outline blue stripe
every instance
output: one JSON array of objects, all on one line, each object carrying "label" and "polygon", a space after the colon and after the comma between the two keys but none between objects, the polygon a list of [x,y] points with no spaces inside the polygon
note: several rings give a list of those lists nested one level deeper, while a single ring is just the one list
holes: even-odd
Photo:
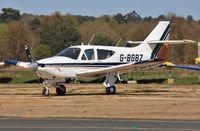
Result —
[{"label": "blue stripe", "polygon": [[[170,31],[170,25],[168,25],[160,39],[161,40],[165,40],[168,35]],[[156,57],[157,53],[159,50],[162,44],[163,46],[163,43],[162,43],[158,43],[155,48],[152,55],[154,58]]]},{"label": "blue stripe", "polygon": [[[152,52],[151,59],[155,59],[155,58],[157,55],[163,44],[164,43],[158,43]],[[160,40],[165,40],[170,32],[170,25],[168,25],[161,37]]]},{"label": "blue stripe", "polygon": [[[42,63],[38,63],[38,66],[44,67],[49,66],[55,66],[68,67],[72,67],[70,66],[77,67],[108,67],[120,65],[124,64],[128,64],[126,62],[122,63],[123,62],[119,62],[115,63],[50,63],[46,64]],[[148,61],[139,61],[141,62],[133,63],[137,65],[138,64],[144,63]]]},{"label": "blue stripe", "polygon": [[79,67],[107,67],[114,66],[122,64],[126,64],[127,63],[123,63],[119,62],[121,63],[51,63],[45,64],[41,63],[37,64],[42,67],[49,66],[62,66],[66,67],[70,66]]},{"label": "blue stripe", "polygon": [[160,39],[160,40],[164,40],[169,32],[170,30],[170,25],[168,25],[166,29]]}]

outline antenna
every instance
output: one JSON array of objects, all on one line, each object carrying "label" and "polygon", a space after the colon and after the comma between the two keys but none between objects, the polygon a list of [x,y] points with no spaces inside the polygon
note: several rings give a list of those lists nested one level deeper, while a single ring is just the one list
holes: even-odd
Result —
[{"label": "antenna", "polygon": [[88,44],[89,46],[90,44],[94,38],[96,34],[94,33]]},{"label": "antenna", "polygon": [[117,42],[115,46],[118,46],[122,39],[120,38],[118,42]]}]

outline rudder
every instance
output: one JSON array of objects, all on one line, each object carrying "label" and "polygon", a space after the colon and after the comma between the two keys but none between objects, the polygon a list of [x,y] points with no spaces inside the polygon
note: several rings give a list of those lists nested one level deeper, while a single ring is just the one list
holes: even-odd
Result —
[{"label": "rudder", "polygon": [[144,41],[143,44],[148,44],[150,47],[152,52],[151,53],[151,58],[149,59],[160,59],[164,60],[168,57],[167,56],[168,43],[164,43],[150,44],[147,42],[152,41],[164,41],[169,39],[170,27],[170,21],[160,21],[158,24],[153,30],[147,37]]}]

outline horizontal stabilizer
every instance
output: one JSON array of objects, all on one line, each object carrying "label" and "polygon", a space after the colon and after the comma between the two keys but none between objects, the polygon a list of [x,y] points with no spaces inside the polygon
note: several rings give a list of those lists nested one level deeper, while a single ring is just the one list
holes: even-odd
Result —
[{"label": "horizontal stabilizer", "polygon": [[132,44],[140,44],[144,41],[127,41],[127,43]]},{"label": "horizontal stabilizer", "polygon": [[[184,40],[155,40],[147,41],[148,44],[153,44],[164,43],[175,44],[188,43],[197,43],[195,41],[186,39],[182,39]],[[128,44],[139,44],[143,42],[144,41],[127,41]]]},{"label": "horizontal stabilizer", "polygon": [[157,40],[147,41],[148,44],[152,44],[165,43],[175,44],[188,43],[197,43],[195,41],[191,40],[183,39],[185,40],[163,40],[165,41]]}]

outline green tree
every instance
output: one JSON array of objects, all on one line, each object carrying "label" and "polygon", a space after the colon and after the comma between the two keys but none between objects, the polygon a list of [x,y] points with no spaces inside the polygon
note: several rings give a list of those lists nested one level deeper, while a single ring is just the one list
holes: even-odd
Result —
[{"label": "green tree", "polygon": [[2,61],[6,60],[6,59],[8,56],[8,46],[7,41],[8,37],[7,39],[8,35],[8,25],[4,23],[1,23],[0,26],[0,48],[1,46],[0,51],[0,61]]},{"label": "green tree", "polygon": [[33,58],[36,60],[48,57],[52,56],[51,55],[51,50],[50,46],[42,44],[40,44],[36,45],[33,49],[32,54],[33,52]]},{"label": "green tree", "polygon": [[143,20],[144,21],[145,21],[149,22],[153,20],[153,17],[149,16],[148,17],[144,17]]},{"label": "green tree", "polygon": [[43,43],[50,46],[51,48],[52,54],[55,54],[67,47],[71,46],[72,45],[76,45],[81,43],[81,36],[78,30],[72,26],[62,19],[60,18],[58,18],[53,21],[51,21],[43,25],[39,31],[40,44],[41,43]]},{"label": "green tree", "polygon": [[125,18],[125,16],[124,16],[120,13],[117,14],[113,17],[119,24],[124,23],[128,22],[127,21]]},{"label": "green tree", "polygon": [[109,36],[101,35],[103,34],[99,34],[96,36],[95,37],[92,43],[94,45],[100,45],[111,46],[115,44],[116,43],[112,40],[111,39]]},{"label": "green tree", "polygon": [[142,18],[141,17],[136,11],[133,11],[125,15],[125,17],[128,23],[129,22],[131,21],[132,22],[137,22],[141,21]]},{"label": "green tree", "polygon": [[12,8],[2,8],[2,12],[4,12],[0,14],[0,22],[9,22],[15,20],[19,20],[20,18],[20,11]]},{"label": "green tree", "polygon": [[36,18],[32,20],[29,24],[29,25],[32,30],[36,30],[40,25],[41,23],[40,19]]},{"label": "green tree", "polygon": [[77,15],[75,16],[79,24],[81,24],[88,21],[94,21],[95,19],[95,17],[91,16],[85,16]]},{"label": "green tree", "polygon": [[190,23],[194,20],[192,15],[188,15],[187,17],[187,21]]},{"label": "green tree", "polygon": [[12,59],[24,60],[27,59],[27,55],[26,55],[24,47],[25,45],[34,46],[34,38],[32,33],[29,29],[23,22],[19,21],[16,21],[9,23],[8,28],[8,40],[7,38],[8,50],[9,58]]}]

